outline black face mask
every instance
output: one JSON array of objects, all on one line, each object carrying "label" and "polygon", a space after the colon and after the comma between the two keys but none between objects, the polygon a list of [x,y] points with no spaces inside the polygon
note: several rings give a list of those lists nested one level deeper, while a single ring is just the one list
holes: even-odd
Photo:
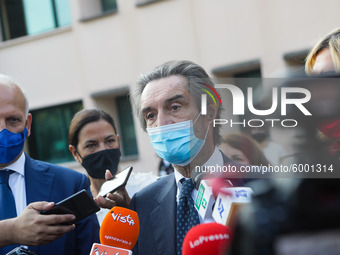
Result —
[{"label": "black face mask", "polygon": [[252,134],[252,136],[256,141],[260,143],[264,141],[268,136],[266,133],[254,133],[256,134]]},{"label": "black face mask", "polygon": [[[107,169],[112,173],[110,174],[115,175],[117,171],[119,162],[120,160],[121,153],[119,148],[115,149],[110,149],[102,150],[86,156],[82,159],[82,165],[86,170],[89,176],[96,179],[105,179],[105,173]],[[79,153],[77,154],[81,157]]]}]

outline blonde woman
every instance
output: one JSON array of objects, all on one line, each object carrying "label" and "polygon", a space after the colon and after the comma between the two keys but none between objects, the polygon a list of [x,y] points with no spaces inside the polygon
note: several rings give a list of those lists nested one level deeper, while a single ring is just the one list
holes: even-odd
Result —
[{"label": "blonde woman", "polygon": [[340,72],[340,28],[334,30],[325,36],[320,39],[318,43],[314,46],[308,55],[306,59],[305,69],[306,73],[310,75],[315,74],[322,74],[329,73]]},{"label": "blonde woman", "polygon": [[[305,70],[308,75],[325,75],[333,73],[340,73],[340,28],[338,28],[329,33],[320,39],[318,43],[314,46],[308,55],[306,59]],[[321,123],[318,128],[321,133],[321,137],[324,139],[328,138],[331,142],[331,147],[330,149],[333,154],[338,154],[340,150],[340,118],[337,118]]]}]

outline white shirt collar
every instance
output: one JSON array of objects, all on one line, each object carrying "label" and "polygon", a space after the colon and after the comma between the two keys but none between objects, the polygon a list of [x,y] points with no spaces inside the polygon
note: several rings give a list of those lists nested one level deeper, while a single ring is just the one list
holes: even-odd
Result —
[{"label": "white shirt collar", "polygon": [[[205,162],[204,166],[214,165],[219,164],[219,165],[223,165],[223,158],[222,154],[216,146],[215,149],[213,153],[209,159]],[[174,173],[177,186],[176,201],[178,204],[180,191],[181,190],[182,184],[180,181],[182,178],[189,179],[185,177],[180,173],[175,169]],[[203,219],[199,213],[199,215],[200,223],[207,222],[214,222],[214,220],[213,218],[209,218]],[[193,201],[195,201],[197,196],[198,191],[195,189],[194,189],[191,195],[193,199]],[[212,208],[208,209],[208,210],[212,211]]]},{"label": "white shirt collar", "polygon": [[9,169],[14,171],[18,173],[23,176],[25,176],[24,173],[25,173],[24,169],[25,165],[25,153],[21,153],[23,154],[12,164],[6,167],[6,169]]},{"label": "white shirt collar", "polygon": [[182,185],[183,184],[179,181],[183,178],[187,179],[189,178],[184,177],[175,167],[174,170],[175,168],[174,173],[177,187],[180,189]]},{"label": "white shirt collar", "polygon": [[[205,162],[204,166],[218,165],[222,165],[221,166],[224,164],[223,159],[222,153],[220,151],[216,146],[214,150],[214,151],[210,158]],[[174,172],[176,183],[179,190],[180,190],[182,185],[180,181],[182,178],[189,179],[185,177],[174,167],[175,171]]]}]

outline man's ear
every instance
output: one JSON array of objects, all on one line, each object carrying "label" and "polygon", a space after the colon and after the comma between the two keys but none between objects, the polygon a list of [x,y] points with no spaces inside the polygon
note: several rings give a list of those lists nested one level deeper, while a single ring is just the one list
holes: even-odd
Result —
[{"label": "man's ear", "polygon": [[206,116],[210,123],[210,121],[212,122],[216,117],[218,110],[218,106],[213,103],[209,103],[211,104],[208,104],[207,109],[207,114]]},{"label": "man's ear", "polygon": [[28,132],[27,138],[28,137],[29,137],[31,133],[32,116],[30,112],[27,117],[25,125]]}]

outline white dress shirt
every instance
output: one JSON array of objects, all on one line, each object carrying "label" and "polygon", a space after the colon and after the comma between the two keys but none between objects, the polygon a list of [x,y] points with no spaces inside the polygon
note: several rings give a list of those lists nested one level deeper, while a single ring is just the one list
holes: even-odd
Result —
[{"label": "white dress shirt", "polygon": [[[215,149],[213,153],[206,163],[202,166],[207,166],[218,165],[223,166],[224,162],[223,163],[223,158],[222,154],[216,146]],[[174,175],[175,173],[175,178],[177,187],[176,200],[177,204],[179,201],[179,197],[182,186],[182,183],[179,181],[183,178],[188,179],[190,179],[185,177],[180,173],[179,173],[177,169],[175,167]],[[200,223],[207,222],[213,222],[216,221],[212,218],[209,218],[203,219],[199,214],[199,217]],[[195,189],[194,189],[191,195],[194,202],[195,202],[197,195],[198,191]],[[212,211],[212,208],[208,208],[208,211]]]},{"label": "white dress shirt", "polygon": [[19,216],[25,208],[27,205],[26,193],[25,178],[24,174],[25,174],[24,168],[25,164],[25,155],[23,152],[22,154],[17,161],[16,161],[12,164],[6,167],[5,169],[13,170],[15,172],[10,175],[9,180],[9,185],[12,191],[15,201],[17,216]]}]

